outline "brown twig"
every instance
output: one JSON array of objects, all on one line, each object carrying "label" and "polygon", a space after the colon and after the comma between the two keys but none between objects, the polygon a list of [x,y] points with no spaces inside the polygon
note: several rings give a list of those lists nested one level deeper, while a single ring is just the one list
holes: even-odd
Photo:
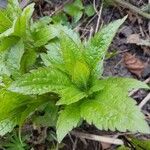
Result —
[{"label": "brown twig", "polygon": [[142,108],[150,99],[150,92],[141,102],[139,105],[139,108],[142,109]]},{"label": "brown twig", "polygon": [[96,13],[98,17],[95,30],[95,33],[97,33],[99,29],[101,16],[103,7],[103,2],[101,5],[100,9],[98,10],[96,6],[96,2],[97,1],[93,0],[93,6]]},{"label": "brown twig", "polygon": [[97,33],[99,29],[101,16],[102,13],[103,3],[102,3],[99,11],[97,15],[98,15],[97,23],[96,26],[95,33]]},{"label": "brown twig", "polygon": [[123,145],[124,144],[122,140],[115,138],[113,138],[102,136],[91,134],[84,133],[75,131],[72,131],[71,134],[75,136],[80,138],[87,139],[100,142],[108,143],[118,145]]},{"label": "brown twig", "polygon": [[150,14],[143,11],[137,7],[129,3],[124,1],[125,0],[114,0],[114,2],[115,2],[121,6],[129,9],[133,12],[138,14],[148,19],[150,19]]}]

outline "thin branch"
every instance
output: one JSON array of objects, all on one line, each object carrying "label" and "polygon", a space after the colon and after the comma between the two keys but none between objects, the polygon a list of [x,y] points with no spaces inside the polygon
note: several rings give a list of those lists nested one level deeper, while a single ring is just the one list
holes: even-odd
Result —
[{"label": "thin branch", "polygon": [[115,138],[113,138],[102,136],[91,134],[84,133],[75,131],[72,131],[71,134],[75,136],[80,138],[87,139],[100,142],[108,143],[118,145],[123,145],[124,144],[122,140]]},{"label": "thin branch", "polygon": [[131,11],[140,15],[148,19],[150,19],[150,14],[143,11],[137,7],[123,0],[114,0],[114,2],[115,2],[121,6],[125,8],[127,8],[131,10]]},{"label": "thin branch", "polygon": [[97,33],[100,25],[101,14],[102,14],[103,3],[101,3],[101,6],[99,10],[98,10],[96,6],[96,2],[97,1],[93,0],[93,6],[96,13],[98,17],[95,30],[95,33]]},{"label": "thin branch", "polygon": [[97,15],[98,15],[97,23],[96,26],[95,33],[97,33],[99,29],[101,16],[103,7],[103,3],[102,3],[99,11]]},{"label": "thin branch", "polygon": [[96,13],[98,16],[99,11],[97,9],[96,4],[96,0],[93,0],[93,6]]},{"label": "thin branch", "polygon": [[142,101],[139,105],[139,109],[140,107],[142,110],[142,108],[150,99],[150,92]]}]

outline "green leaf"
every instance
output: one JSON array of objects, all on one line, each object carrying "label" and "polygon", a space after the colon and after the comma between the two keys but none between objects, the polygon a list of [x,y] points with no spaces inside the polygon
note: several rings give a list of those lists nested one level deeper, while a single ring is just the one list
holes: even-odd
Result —
[{"label": "green leaf", "polygon": [[27,119],[40,107],[44,106],[42,105],[46,105],[46,104],[51,102],[51,104],[53,100],[51,96],[47,95],[49,96],[45,95],[40,96],[34,97],[33,97],[29,103],[27,104],[25,109],[24,110],[23,112],[22,110],[21,117],[19,119],[19,124],[21,127],[26,120]]},{"label": "green leaf", "polygon": [[10,36],[8,37],[7,37],[1,40],[0,45],[0,51],[5,51],[6,50],[17,43],[19,40],[19,38],[14,36]]},{"label": "green leaf", "polygon": [[18,17],[21,13],[22,11],[20,7],[19,2],[18,0],[8,0],[7,11],[7,15],[8,13],[9,19],[10,17],[12,21]]},{"label": "green leaf", "polygon": [[67,76],[60,71],[55,69],[49,68],[40,68],[37,70],[35,70],[30,73],[26,74],[19,79],[13,82],[9,88],[10,91],[16,92],[24,94],[43,94],[49,92],[56,92],[71,84]]},{"label": "green leaf", "polygon": [[56,107],[56,106],[52,101],[52,100],[45,106],[44,110],[43,108],[37,110],[40,112],[40,111],[44,112],[44,115],[40,116],[42,115],[39,115],[35,114],[32,118],[32,119],[34,123],[35,124],[39,126],[39,125],[42,126],[55,127],[56,125],[57,120],[58,116],[58,107]]},{"label": "green leaf", "polygon": [[74,21],[75,22],[79,21],[83,14],[82,9],[83,11],[83,7],[84,8],[81,0],[75,0],[74,3],[69,4],[65,6],[64,11],[68,14],[73,17]]},{"label": "green leaf", "polygon": [[10,19],[7,15],[7,14],[6,10],[0,10],[0,33],[1,33],[5,31],[11,27],[12,23]]},{"label": "green leaf", "polygon": [[6,62],[6,56],[8,52],[3,51],[5,52],[0,52],[0,75],[6,75],[10,76],[11,74],[7,67]]},{"label": "green leaf", "polygon": [[34,64],[35,64],[37,56],[37,52],[36,54],[35,50],[31,49],[27,49],[29,50],[26,50],[23,56],[22,56],[20,69],[22,73],[30,72],[28,71],[32,69]]},{"label": "green leaf", "polygon": [[25,123],[26,119],[28,119],[30,115],[34,113],[38,107],[39,107],[45,102],[36,102],[28,104],[26,109],[24,109],[24,110],[21,114],[21,116],[19,120],[19,126],[20,126],[24,125],[22,124]]},{"label": "green leaf", "polygon": [[127,92],[132,90],[135,89],[149,89],[149,86],[143,82],[139,81],[135,79],[130,78],[114,77],[110,77],[108,78],[103,80],[99,80],[99,81],[104,87],[106,84],[106,87],[110,85],[111,87],[112,83],[115,87],[116,85],[116,88],[120,88],[120,89],[124,90],[124,91],[128,96],[128,93]]},{"label": "green leaf", "polygon": [[16,125],[16,122],[15,122],[11,120],[7,119],[0,122],[0,136],[3,136],[8,133],[11,132]]},{"label": "green leaf", "polygon": [[8,135],[8,141],[10,142],[6,142],[6,145],[4,142],[3,147],[5,147],[5,149],[10,150],[17,150],[15,149],[20,150],[25,150],[29,149],[29,146],[27,144],[26,142],[25,144],[26,138],[24,135],[21,140],[19,136],[18,136],[16,131],[14,129],[14,133],[13,131],[11,135]]},{"label": "green leaf", "polygon": [[130,142],[134,145],[135,149],[140,150],[149,150],[150,148],[150,140],[142,140],[132,137],[131,136]]},{"label": "green leaf", "polygon": [[36,21],[34,22],[30,22],[32,23],[31,26],[31,30],[34,30],[32,31],[37,30],[38,30],[42,28],[44,28],[51,23],[52,20],[50,16],[45,16],[40,18]]},{"label": "green leaf", "polygon": [[49,66],[53,68],[56,68],[62,71],[62,72],[66,72],[67,74],[67,71],[66,71],[62,56],[61,57],[62,53],[60,47],[60,43],[57,41],[53,41],[55,42],[51,42],[47,45],[44,47],[47,49],[47,53],[43,53],[40,55],[42,59],[45,66]]},{"label": "green leaf", "polygon": [[59,12],[61,13],[55,14],[56,15],[52,16],[52,21],[53,19],[54,24],[58,24],[67,25],[69,24],[67,16],[65,13]]},{"label": "green leaf", "polygon": [[14,30],[13,28],[9,28],[9,29],[0,34],[0,40],[13,34]]},{"label": "green leaf", "polygon": [[121,146],[116,149],[118,150],[132,150],[130,148],[123,146]]},{"label": "green leaf", "polygon": [[[17,43],[8,49],[8,51],[4,51],[0,53],[0,74],[2,75],[6,74],[5,75],[11,76],[9,75],[17,76],[19,75],[20,65],[21,60],[24,52],[24,46],[22,41],[21,39],[18,43],[16,40]],[[9,44],[14,44],[10,42]],[[6,46],[8,46],[7,44]]]},{"label": "green leaf", "polygon": [[69,105],[78,101],[84,98],[85,97],[87,97],[87,94],[84,92],[80,91],[77,87],[73,86],[69,86],[71,87],[67,87],[63,89],[58,92],[61,98],[60,99],[57,103],[57,105],[61,105],[66,104],[64,105]]},{"label": "green leaf", "polygon": [[[61,38],[62,36],[62,30],[66,35],[67,33],[67,37],[68,35],[77,45],[81,45],[81,41],[80,38],[79,33],[76,32],[72,29],[67,27],[67,26],[58,25],[57,27],[56,25],[56,29],[59,33],[58,32],[58,37]],[[58,30],[59,28],[59,32]]]},{"label": "green leaf", "polygon": [[12,119],[16,118],[21,115],[21,112],[26,108],[26,104],[28,104],[31,100],[31,98],[30,97],[21,95],[14,93],[4,90],[0,90],[0,121],[2,121],[6,119]]},{"label": "green leaf", "polygon": [[102,28],[102,30],[97,33],[96,34],[87,44],[86,46],[85,57],[87,62],[91,67],[91,69],[93,69],[94,74],[99,77],[99,74],[102,73],[102,67],[103,61],[105,57],[107,51],[115,35],[118,30],[119,26],[120,27],[127,17],[122,18],[124,19],[120,19],[113,22]]},{"label": "green leaf", "polygon": [[60,39],[62,39],[63,36],[63,38],[65,37],[61,34],[64,34],[70,38],[79,46],[80,45],[81,47],[81,42],[80,38],[79,33],[72,31],[74,30],[66,26],[63,26],[59,24],[54,24],[56,25],[51,25],[52,31],[54,35],[55,35]]},{"label": "green leaf", "polygon": [[6,64],[8,68],[9,71],[13,74],[18,74],[18,72],[20,69],[20,65],[22,57],[24,53],[24,45],[22,40],[21,39],[18,43],[11,48],[6,57]]},{"label": "green leaf", "polygon": [[[102,84],[100,80],[94,80],[91,85],[91,88],[89,90],[89,95],[99,91],[103,89],[104,89],[104,85]],[[91,78],[91,80],[92,80],[92,79]]]},{"label": "green leaf", "polygon": [[75,13],[77,14],[73,17],[73,22],[75,22],[75,23],[79,21],[82,17],[83,13],[83,11],[79,10]]},{"label": "green leaf", "polygon": [[77,61],[76,62],[73,69],[72,77],[72,81],[80,87],[83,88],[81,87],[86,88],[87,88],[88,81],[90,76],[90,70],[87,64],[83,62]]},{"label": "green leaf", "polygon": [[81,50],[78,46],[67,34],[63,33],[62,34],[60,41],[61,48],[62,52],[63,59],[65,66],[66,69],[70,75],[72,75],[74,67],[76,63],[76,61],[82,59],[82,55]]},{"label": "green leaf", "polygon": [[80,121],[80,113],[79,108],[77,104],[73,104],[68,106],[60,113],[57,123],[57,134],[58,142],[60,143],[67,133],[73,129],[73,128],[77,126]]},{"label": "green leaf", "polygon": [[27,29],[29,25],[29,22],[33,13],[34,9],[34,3],[29,5],[23,10],[23,11],[20,17],[18,17],[14,24],[14,35],[24,38],[26,35]]},{"label": "green leaf", "polygon": [[49,27],[51,26],[46,26],[46,27],[38,29],[37,31],[33,32],[32,31],[32,36],[34,41],[34,45],[35,47],[39,47],[43,46],[48,43],[48,41],[52,40],[52,39],[57,35],[53,34],[53,28]]},{"label": "green leaf", "polygon": [[89,17],[93,16],[95,13],[95,11],[93,5],[89,5],[85,6],[85,14]]},{"label": "green leaf", "polygon": [[47,50],[47,54],[42,54],[41,56],[43,61],[46,66],[53,66],[57,67],[58,63],[59,65],[62,64],[63,64],[63,60],[61,56],[62,55],[60,47],[60,44],[56,41],[52,42],[51,42],[47,45],[45,47]]},{"label": "green leaf", "polygon": [[131,99],[128,95],[128,91],[134,88],[147,88],[149,87],[145,84],[141,82],[132,79],[114,78],[110,78],[108,79],[100,81],[102,82],[100,83],[104,85],[104,89],[98,92],[97,96],[93,99],[86,100],[81,106],[81,117],[83,117],[88,123],[93,124],[98,128],[102,130],[106,130],[110,129],[111,131],[115,131],[116,129],[119,131],[123,132],[130,131],[134,133],[139,132],[146,133],[150,133],[150,129],[148,125],[144,120],[144,116],[136,105],[136,102]]}]

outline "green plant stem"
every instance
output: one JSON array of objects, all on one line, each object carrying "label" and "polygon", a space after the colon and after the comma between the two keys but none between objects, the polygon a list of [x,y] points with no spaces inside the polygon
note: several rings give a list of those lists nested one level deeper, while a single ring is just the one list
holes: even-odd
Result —
[{"label": "green plant stem", "polygon": [[124,1],[125,0],[114,0],[114,2],[115,2],[121,6],[129,9],[133,12],[134,12],[148,19],[150,19],[150,14],[147,13],[142,11],[142,10],[133,5],[129,3]]}]

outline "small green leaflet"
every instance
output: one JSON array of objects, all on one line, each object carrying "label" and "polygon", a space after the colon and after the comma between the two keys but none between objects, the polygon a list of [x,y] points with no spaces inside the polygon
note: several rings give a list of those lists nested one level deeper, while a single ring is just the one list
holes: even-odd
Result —
[{"label": "small green leaflet", "polygon": [[[6,10],[0,10],[0,33],[1,33],[5,31],[9,28],[11,27],[12,23],[8,16],[7,17]],[[5,21],[4,22],[4,20],[5,20]]]},{"label": "small green leaflet", "polygon": [[28,51],[27,49],[22,57],[20,65],[20,71],[23,73],[29,72],[29,70],[31,70],[35,62],[36,62],[37,54],[33,49],[28,49]]},{"label": "small green leaflet", "polygon": [[65,5],[64,11],[68,14],[73,17],[73,21],[76,23],[77,22],[80,20],[83,14],[83,10],[84,8],[81,0],[75,0],[73,3],[69,4],[66,6]]},{"label": "small green leaflet", "polygon": [[19,38],[14,36],[11,36],[7,37],[1,40],[0,45],[0,51],[4,51],[9,49],[11,47],[15,45],[19,40]]},{"label": "small green leaflet", "polygon": [[10,76],[10,73],[7,67],[6,62],[6,56],[7,52],[0,52],[0,75],[6,75]]},{"label": "small green leaflet", "polygon": [[45,66],[51,66],[55,65],[57,67],[58,64],[62,64],[63,62],[63,60],[61,56],[62,54],[61,55],[60,43],[59,45],[58,41],[53,41],[55,42],[51,42],[47,45],[45,47],[47,50],[47,54],[41,54],[41,57],[43,61]]},{"label": "small green leaflet", "polygon": [[[14,43],[16,45],[12,45],[12,47],[7,49],[9,50],[5,51],[0,52],[0,75],[9,75],[7,76],[13,75],[17,75],[17,76],[19,75],[20,67],[21,60],[24,53],[24,46],[22,40],[18,41],[14,41],[16,42],[16,44]],[[11,42],[8,44],[12,44]]]},{"label": "small green leaflet", "polygon": [[93,16],[95,13],[95,12],[94,8],[92,4],[88,4],[90,5],[85,6],[85,14],[89,17]]},{"label": "small green leaflet", "polygon": [[36,114],[33,115],[35,116],[32,116],[32,119],[34,123],[35,124],[39,126],[39,125],[42,126],[47,126],[54,127],[56,126],[56,122],[58,117],[58,107],[56,107],[55,102],[54,104],[52,100],[50,100],[49,103],[48,102],[44,109],[42,108],[40,109],[39,107],[38,111],[40,111],[44,112],[44,116],[42,115],[43,116]]},{"label": "small green leaflet", "polygon": [[23,11],[20,17],[18,17],[16,21],[15,21],[13,26],[14,30],[14,33],[13,34],[15,35],[23,38],[26,37],[27,28],[29,27],[29,22],[31,18],[32,14],[34,10],[34,5],[33,3],[29,5],[23,10]]},{"label": "small green leaflet", "polygon": [[53,34],[53,28],[50,27],[52,26],[48,26],[38,29],[38,31],[36,31],[32,32],[32,36],[34,41],[34,46],[36,47],[40,47],[46,44],[56,36],[57,35]]},{"label": "small green leaflet", "polygon": [[22,57],[24,53],[24,45],[21,39],[19,42],[10,49],[7,55],[6,62],[7,67],[8,67],[11,74],[16,74],[20,69],[20,65]]},{"label": "small green leaflet", "polygon": [[20,9],[19,1],[17,0],[8,0],[7,10],[7,14],[12,21],[18,17],[22,12],[21,7]]}]

